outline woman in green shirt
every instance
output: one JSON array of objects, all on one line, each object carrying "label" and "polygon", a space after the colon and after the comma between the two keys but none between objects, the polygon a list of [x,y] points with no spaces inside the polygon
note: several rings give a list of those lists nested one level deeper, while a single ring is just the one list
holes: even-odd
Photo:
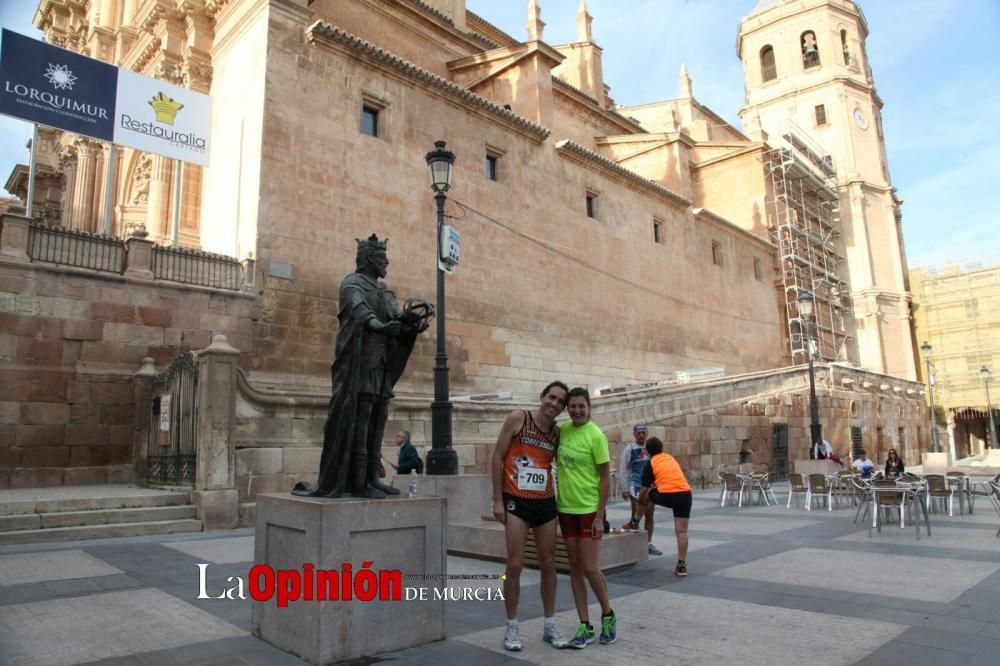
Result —
[{"label": "woman in green shirt", "polygon": [[590,397],[586,388],[579,387],[569,390],[567,408],[571,421],[562,424],[556,458],[558,487],[557,503],[561,533],[565,541],[570,567],[571,586],[581,625],[568,646],[581,650],[594,641],[595,630],[589,622],[586,582],[588,582],[601,606],[601,631],[599,640],[602,645],[616,641],[616,619],[609,600],[606,580],[599,566],[598,547],[603,534],[605,507],[610,493],[610,457],[607,439],[599,427],[590,420]]}]

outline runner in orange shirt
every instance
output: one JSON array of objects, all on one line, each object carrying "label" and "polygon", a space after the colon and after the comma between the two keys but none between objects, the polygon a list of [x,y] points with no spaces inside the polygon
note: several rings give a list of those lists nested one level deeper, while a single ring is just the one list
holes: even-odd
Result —
[{"label": "runner in orange shirt", "polygon": [[[692,505],[692,494],[691,487],[679,465],[673,457],[663,452],[663,443],[656,437],[647,439],[646,450],[649,456],[649,462],[643,471],[639,501],[640,506],[639,515],[643,515],[650,502],[656,505],[672,509],[678,550],[678,562],[675,568],[675,575],[682,577],[687,576],[686,558],[688,547],[688,526]],[[638,521],[633,519],[633,525],[637,529]]]}]

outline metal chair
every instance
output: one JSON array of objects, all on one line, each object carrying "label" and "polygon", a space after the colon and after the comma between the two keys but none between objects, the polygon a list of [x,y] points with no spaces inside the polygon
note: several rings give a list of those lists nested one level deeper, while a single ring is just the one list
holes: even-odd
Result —
[{"label": "metal chair", "polygon": [[968,475],[963,472],[952,471],[954,472],[946,472],[946,476],[949,484],[954,487],[959,500],[960,513],[964,513],[964,503],[971,503],[971,489]]},{"label": "metal chair", "polygon": [[854,490],[854,501],[856,501],[858,506],[854,520],[856,524],[861,511],[864,507],[864,518],[866,521],[868,513],[869,506],[872,502],[872,495],[870,485],[856,476],[851,476],[850,482]]},{"label": "metal chair", "polygon": [[827,477],[823,474],[810,474],[808,478],[810,496],[810,506],[812,499],[819,499],[825,495],[828,511],[832,511],[833,486],[828,482]]},{"label": "metal chair", "polygon": [[930,474],[925,476],[925,480],[927,484],[928,505],[934,506],[934,500],[938,500],[939,503],[946,499],[947,503],[949,517],[953,516],[953,507],[955,491],[954,487],[950,487],[946,481],[944,476],[937,474]]},{"label": "metal chair", "polygon": [[[885,492],[880,492],[874,493],[877,499],[874,510],[886,512],[892,510],[896,510],[899,516],[899,522],[901,528],[905,527],[905,505],[908,493],[900,491],[895,493]],[[897,488],[896,482],[889,480],[875,480],[872,483],[872,489]]]},{"label": "metal chair", "polygon": [[793,495],[797,495],[804,494],[806,498],[806,509],[811,511],[811,495],[809,486],[803,474],[789,474],[788,478],[790,485],[788,499],[785,507],[790,509],[791,499]]},{"label": "metal chair", "polygon": [[837,480],[835,488],[835,492],[842,497],[850,497],[853,505],[856,501],[856,495],[854,485],[852,481],[855,475],[854,471],[842,470],[837,473]]},{"label": "metal chair", "polygon": [[978,497],[985,497],[989,499],[993,502],[993,493],[990,483],[1000,484],[1000,473],[990,479],[983,481],[978,481],[970,484],[970,493],[969,498],[970,514],[973,510],[975,502]]},{"label": "metal chair", "polygon": [[[1000,475],[997,475],[994,479],[988,482],[988,487],[991,492],[990,497],[991,502],[998,515],[1000,515]],[[997,533],[997,537],[1000,538],[1000,527],[998,527]]]},{"label": "metal chair", "polygon": [[720,472],[719,477],[722,484],[722,488],[720,496],[720,506],[725,506],[726,500],[731,497],[732,493],[736,493],[738,500],[738,507],[742,507],[742,502],[744,487],[743,482],[738,478],[736,474],[730,473]]}]

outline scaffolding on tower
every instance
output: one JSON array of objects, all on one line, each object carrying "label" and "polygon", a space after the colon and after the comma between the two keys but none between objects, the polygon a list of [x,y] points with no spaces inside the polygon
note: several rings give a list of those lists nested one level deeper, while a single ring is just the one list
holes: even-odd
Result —
[{"label": "scaffolding on tower", "polygon": [[822,362],[849,361],[853,327],[849,285],[841,278],[841,269],[846,267],[841,250],[841,228],[835,168],[832,159],[807,139],[806,134],[789,122],[787,128],[773,139],[773,144],[764,152],[764,166],[770,180],[767,202],[771,239],[777,248],[782,280],[789,346],[793,364],[806,363],[808,358],[805,323],[798,306],[799,296],[804,290],[814,294],[814,311],[808,330],[816,343],[814,359]]}]

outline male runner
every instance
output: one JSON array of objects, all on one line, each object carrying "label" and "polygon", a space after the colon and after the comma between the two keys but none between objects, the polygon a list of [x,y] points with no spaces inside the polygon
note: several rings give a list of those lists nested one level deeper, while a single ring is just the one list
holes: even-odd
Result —
[{"label": "male runner", "polygon": [[533,529],[541,578],[541,592],[544,615],[543,640],[558,648],[565,648],[568,643],[556,626],[554,615],[556,587],[556,572],[554,562],[557,510],[551,464],[559,442],[559,430],[554,421],[566,406],[568,389],[564,383],[556,381],[549,384],[541,393],[539,406],[533,411],[512,411],[502,426],[492,457],[493,517],[505,526],[507,561],[503,587],[507,619],[504,648],[511,651],[521,651],[517,612],[525,546],[528,530]]}]

